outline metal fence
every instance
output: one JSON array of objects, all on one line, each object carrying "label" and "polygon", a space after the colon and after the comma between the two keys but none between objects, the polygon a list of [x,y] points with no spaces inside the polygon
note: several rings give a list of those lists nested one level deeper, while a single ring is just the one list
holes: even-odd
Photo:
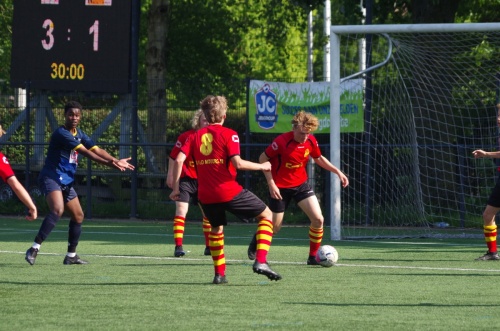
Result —
[{"label": "metal fence", "polygon": [[[6,132],[0,139],[1,150],[8,158],[17,176],[35,199],[41,215],[45,213],[46,204],[37,186],[37,178],[44,160],[50,136],[54,129],[64,122],[63,112],[64,104],[70,100],[76,100],[84,106],[83,116],[79,127],[101,147],[117,158],[133,156],[137,171],[123,173],[106,167],[84,158],[79,160],[75,186],[87,218],[110,218],[169,219],[174,216],[174,204],[168,197],[170,192],[165,183],[169,154],[179,134],[189,129],[193,112],[199,107],[199,101],[209,94],[226,95],[229,102],[229,110],[225,125],[234,129],[240,134],[242,158],[256,162],[264,149],[274,136],[248,133],[246,121],[246,97],[247,81],[240,80],[227,83],[232,89],[227,95],[212,84],[196,83],[197,88],[181,93],[174,83],[170,84],[163,102],[150,102],[155,96],[142,89],[136,106],[129,95],[96,95],[81,93],[58,93],[43,91],[14,90],[5,84],[0,84],[0,123]],[[259,172],[239,172],[238,181],[266,201],[268,189],[264,176]],[[24,209],[8,185],[0,185],[0,214],[20,214]],[[159,136],[150,130],[150,126],[156,119],[155,114],[166,115],[165,127]],[[324,194],[325,180],[318,180],[320,200]],[[192,208],[187,217],[199,218],[198,208]],[[322,171],[317,171],[314,176],[323,177]],[[155,82],[138,85],[151,87]],[[328,146],[323,147],[324,152],[329,151]],[[296,211],[292,206],[290,213]]]}]

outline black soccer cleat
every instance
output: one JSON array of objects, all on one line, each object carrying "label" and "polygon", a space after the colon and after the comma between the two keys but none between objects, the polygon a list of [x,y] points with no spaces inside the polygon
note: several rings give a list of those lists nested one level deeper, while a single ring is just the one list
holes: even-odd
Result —
[{"label": "black soccer cleat", "polygon": [[320,265],[317,261],[315,257],[316,256],[309,256],[307,260],[307,265]]},{"label": "black soccer cleat", "polygon": [[25,260],[31,265],[34,265],[37,255],[38,251],[39,250],[32,247],[30,247],[26,252]]},{"label": "black soccer cleat", "polygon": [[479,261],[492,260],[500,260],[500,257],[497,252],[489,252],[489,251],[484,254],[484,255],[477,258],[475,260]]},{"label": "black soccer cleat", "polygon": [[226,280],[226,276],[222,276],[219,274],[215,274],[214,278],[212,283],[215,284],[224,284],[228,283],[227,278]]},{"label": "black soccer cleat", "polygon": [[207,256],[211,256],[211,254],[210,249],[207,245],[204,250],[204,255]]},{"label": "black soccer cleat", "polygon": [[248,247],[247,254],[249,259],[251,260],[255,260],[256,256],[257,246],[257,242],[256,235],[255,233]]},{"label": "black soccer cleat", "polygon": [[282,279],[281,275],[280,275],[272,270],[271,269],[267,263],[260,263],[256,260],[253,265],[253,271],[258,274],[265,275],[268,279],[272,281],[273,280],[277,281]]},{"label": "black soccer cleat", "polygon": [[81,258],[77,255],[73,256],[75,257],[70,257],[66,255],[63,262],[64,265],[82,264],[87,264],[90,262],[80,259]]},{"label": "black soccer cleat", "polygon": [[185,251],[183,249],[182,245],[177,245],[179,246],[175,246],[174,255],[176,257],[181,257],[185,255]]}]

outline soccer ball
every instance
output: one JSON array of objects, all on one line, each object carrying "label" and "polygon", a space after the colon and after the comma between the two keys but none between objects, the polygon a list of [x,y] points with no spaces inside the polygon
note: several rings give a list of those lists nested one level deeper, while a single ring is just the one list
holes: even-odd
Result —
[{"label": "soccer ball", "polygon": [[332,246],[330,245],[322,245],[318,250],[316,256],[316,260],[321,266],[326,267],[332,267],[338,260],[338,253],[336,249]]}]

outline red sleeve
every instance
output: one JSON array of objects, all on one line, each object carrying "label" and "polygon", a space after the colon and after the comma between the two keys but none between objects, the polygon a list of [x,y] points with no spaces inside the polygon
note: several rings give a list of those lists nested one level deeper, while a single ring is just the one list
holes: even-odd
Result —
[{"label": "red sleeve", "polygon": [[15,175],[12,169],[6,156],[2,153],[0,153],[0,176],[4,182],[6,182],[8,178],[13,176]]},{"label": "red sleeve", "polygon": [[178,137],[176,142],[169,156],[173,159],[175,160],[182,147],[190,135],[196,131],[194,130],[190,130],[183,133]]},{"label": "red sleeve", "polygon": [[239,137],[236,131],[234,131],[230,129],[228,129],[225,134],[227,138],[226,138],[228,141],[227,146],[228,152],[228,156],[231,157],[235,155],[240,155],[240,144]]},{"label": "red sleeve", "polygon": [[315,137],[312,135],[311,135],[307,138],[311,140],[312,149],[310,154],[312,158],[317,158],[321,156],[322,154],[317,141]]}]

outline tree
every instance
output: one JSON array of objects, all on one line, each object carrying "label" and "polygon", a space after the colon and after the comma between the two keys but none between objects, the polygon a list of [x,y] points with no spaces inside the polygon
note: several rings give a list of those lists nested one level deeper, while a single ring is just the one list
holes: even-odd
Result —
[{"label": "tree", "polygon": [[[166,117],[167,102],[166,97],[166,86],[165,82],[166,74],[166,63],[168,20],[170,4],[168,0],[152,0],[148,11],[147,32],[147,43],[145,55],[145,59],[147,78],[147,124],[146,133],[150,142],[162,144],[166,143],[166,128],[167,124]],[[151,171],[166,172],[167,168],[167,156],[165,148],[162,146],[151,148],[156,161],[151,163],[157,165],[158,169],[148,169]]]},{"label": "tree", "polygon": [[10,73],[10,63],[11,45],[12,27],[12,23],[13,9],[12,0],[7,0],[0,3],[0,94],[4,94],[4,85],[9,81]]}]

